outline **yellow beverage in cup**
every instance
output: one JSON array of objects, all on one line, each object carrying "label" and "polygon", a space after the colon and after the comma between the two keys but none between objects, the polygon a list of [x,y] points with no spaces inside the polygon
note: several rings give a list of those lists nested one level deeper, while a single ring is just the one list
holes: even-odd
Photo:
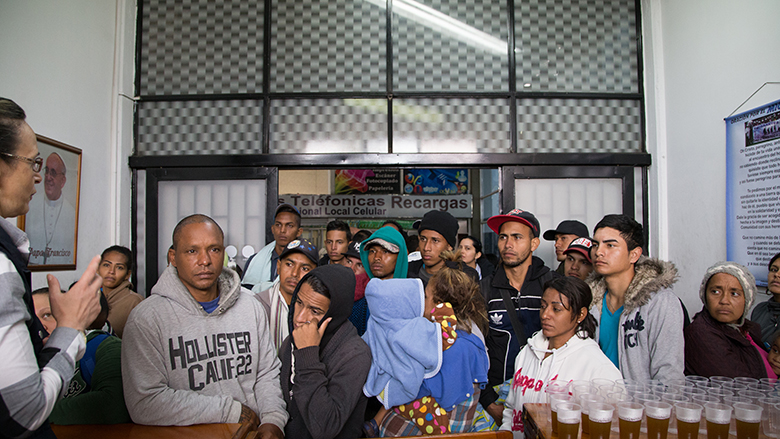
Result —
[{"label": "yellow beverage in cup", "polygon": [[619,421],[619,435],[620,439],[639,439],[640,434],[641,420],[631,421],[626,420],[621,418]]},{"label": "yellow beverage in cup", "polygon": [[553,435],[557,435],[558,429],[557,411],[552,411],[551,413],[552,431]]},{"label": "yellow beverage in cup", "polygon": [[699,422],[692,423],[681,421],[678,417],[677,421],[678,431],[678,439],[698,439]]},{"label": "yellow beverage in cup", "polygon": [[760,422],[747,422],[737,419],[736,422],[737,435],[737,439],[758,439]]},{"label": "yellow beverage in cup", "polygon": [[648,439],[666,439],[668,433],[669,419],[668,417],[664,419],[654,418],[650,416],[647,416],[647,425],[648,431],[647,433]]},{"label": "yellow beverage in cup", "polygon": [[590,423],[589,428],[590,433],[589,434],[591,439],[609,439],[611,426],[611,420],[608,422],[597,422],[591,419],[589,422]]},{"label": "yellow beverage in cup", "polygon": [[558,430],[558,435],[559,439],[577,439],[579,430],[579,422],[570,424],[559,421]]},{"label": "yellow beverage in cup", "polygon": [[590,434],[589,425],[589,418],[588,414],[584,413],[581,413],[581,422],[583,433],[584,434]]},{"label": "yellow beverage in cup", "polygon": [[760,425],[763,409],[761,406],[754,404],[737,402],[733,404],[734,410],[734,416],[736,419],[736,427],[737,439],[758,439]]},{"label": "yellow beverage in cup", "polygon": [[729,423],[721,424],[717,423],[707,420],[707,439],[728,439],[729,433]]},{"label": "yellow beverage in cup", "polygon": [[572,403],[562,403],[557,405],[558,417],[558,435],[559,439],[577,439],[578,435],[582,407],[580,405]]}]

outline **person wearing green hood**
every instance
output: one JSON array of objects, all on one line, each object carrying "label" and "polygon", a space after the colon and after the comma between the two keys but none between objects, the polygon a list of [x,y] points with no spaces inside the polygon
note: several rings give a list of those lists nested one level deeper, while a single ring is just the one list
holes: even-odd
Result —
[{"label": "person wearing green hood", "polygon": [[408,254],[405,240],[402,234],[392,227],[387,226],[379,229],[361,244],[360,249],[361,260],[368,276],[372,279],[376,277],[383,280],[395,278],[406,278],[408,270]]},{"label": "person wearing green hood", "polygon": [[[405,240],[402,234],[390,224],[382,227],[376,231],[364,241],[355,245],[351,243],[350,248],[357,247],[365,272],[369,279],[377,278],[381,279],[406,278],[408,270],[408,254]],[[356,289],[352,313],[349,319],[358,330],[358,334],[362,336],[365,331],[368,318],[370,314],[365,296],[365,283],[362,288]]]}]

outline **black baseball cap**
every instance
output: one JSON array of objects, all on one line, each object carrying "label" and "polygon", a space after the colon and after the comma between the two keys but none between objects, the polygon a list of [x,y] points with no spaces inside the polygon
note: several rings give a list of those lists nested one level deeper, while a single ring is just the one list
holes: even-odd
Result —
[{"label": "black baseball cap", "polygon": [[359,259],[361,258],[360,254],[361,242],[359,241],[354,240],[352,241],[351,241],[348,247],[347,252],[342,253],[342,255]]},{"label": "black baseball cap", "polygon": [[557,234],[571,234],[580,237],[586,237],[589,235],[587,226],[581,222],[576,220],[565,220],[560,223],[556,229],[547,230],[543,235],[544,240],[554,241]]},{"label": "black baseball cap", "polygon": [[532,232],[534,237],[538,237],[540,228],[539,223],[535,216],[530,212],[524,211],[520,209],[513,209],[508,214],[498,215],[491,217],[487,220],[487,224],[494,232],[498,234],[502,225],[506,222],[510,221],[519,222],[529,227]]},{"label": "black baseball cap", "polygon": [[316,247],[309,241],[305,239],[296,239],[288,244],[283,252],[281,253],[280,258],[281,259],[292,253],[298,252],[303,254],[313,262],[316,266],[318,263],[319,255]]},{"label": "black baseball cap", "polygon": [[278,213],[287,212],[292,213],[297,216],[300,220],[301,216],[300,211],[294,206],[288,203],[281,203],[276,207],[274,218],[280,214]]}]

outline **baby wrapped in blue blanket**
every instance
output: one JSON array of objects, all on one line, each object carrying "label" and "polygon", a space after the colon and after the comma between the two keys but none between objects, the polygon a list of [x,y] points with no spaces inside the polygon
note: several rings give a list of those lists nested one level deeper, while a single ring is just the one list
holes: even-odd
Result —
[{"label": "baby wrapped in blue blanket", "polygon": [[414,421],[423,433],[440,434],[449,432],[447,412],[473,395],[475,383],[482,389],[487,381],[488,360],[483,341],[476,335],[459,327],[450,303],[433,304],[432,309],[426,311],[426,298],[422,282],[418,279],[372,279],[366,287],[366,297],[371,314],[363,338],[371,349],[373,358],[364,392],[369,397],[376,396],[386,409],[401,406],[396,412]]}]

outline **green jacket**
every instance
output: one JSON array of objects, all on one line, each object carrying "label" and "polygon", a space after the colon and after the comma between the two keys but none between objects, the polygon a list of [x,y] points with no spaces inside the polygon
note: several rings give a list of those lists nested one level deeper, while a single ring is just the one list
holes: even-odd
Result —
[{"label": "green jacket", "polygon": [[88,385],[82,372],[82,368],[86,368],[85,361],[90,361],[86,356],[79,361],[74,375],[69,384],[65,397],[56,403],[49,419],[51,423],[64,425],[73,424],[105,424],[130,423],[131,419],[125,405],[121,371],[121,339],[111,335],[100,342],[94,338],[106,332],[98,331],[92,331],[87,336],[87,350],[90,351],[90,343],[99,342],[94,355],[95,364],[91,379],[91,385]]}]

